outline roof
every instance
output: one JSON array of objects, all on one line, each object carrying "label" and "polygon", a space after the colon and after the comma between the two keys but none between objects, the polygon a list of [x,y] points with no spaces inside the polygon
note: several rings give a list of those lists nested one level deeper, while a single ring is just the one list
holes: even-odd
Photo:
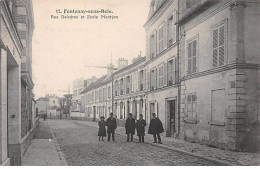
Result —
[{"label": "roof", "polygon": [[[49,101],[49,99],[45,97],[41,97],[36,100],[36,101]],[[46,100],[46,99],[47,99],[48,100]]]},{"label": "roof", "polygon": [[94,82],[92,83],[79,94],[83,94],[89,91],[97,88],[101,86],[106,82],[111,79],[110,76],[106,75],[104,75],[98,79]]}]

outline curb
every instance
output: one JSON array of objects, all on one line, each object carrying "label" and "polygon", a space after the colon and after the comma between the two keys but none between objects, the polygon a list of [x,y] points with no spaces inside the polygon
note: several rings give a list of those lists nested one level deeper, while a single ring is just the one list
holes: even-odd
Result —
[{"label": "curb", "polygon": [[53,131],[50,126],[48,120],[47,122],[48,126],[51,132],[55,146],[60,160],[62,166],[68,166],[67,162],[63,153],[60,147],[58,142],[57,141],[56,137],[53,132]]},{"label": "curb", "polygon": [[[170,148],[170,150],[185,154],[196,157],[198,158],[207,160],[223,166],[225,165],[226,166],[237,166],[237,165],[232,163],[232,164],[229,163],[225,161],[216,159],[209,157],[205,157],[205,156],[193,153],[183,150],[177,149],[178,148],[169,147],[165,145],[161,144],[156,144],[148,142],[145,142],[145,144],[149,144],[157,147],[163,148],[169,150]],[[97,127],[86,124],[81,123],[73,120],[73,122],[76,122],[77,124],[84,125],[95,128],[99,128]],[[124,136],[126,135],[118,132],[116,133],[114,133],[122,136]],[[136,138],[133,139],[137,140]]]}]

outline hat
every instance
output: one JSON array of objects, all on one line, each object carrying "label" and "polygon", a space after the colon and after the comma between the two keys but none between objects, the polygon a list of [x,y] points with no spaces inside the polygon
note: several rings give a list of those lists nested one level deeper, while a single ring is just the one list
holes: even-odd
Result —
[{"label": "hat", "polygon": [[113,113],[110,113],[110,115],[113,115]]},{"label": "hat", "polygon": [[102,119],[102,118],[105,119],[105,118],[106,117],[102,116],[99,118]]},{"label": "hat", "polygon": [[154,114],[153,112],[152,116],[156,116],[155,112]]}]

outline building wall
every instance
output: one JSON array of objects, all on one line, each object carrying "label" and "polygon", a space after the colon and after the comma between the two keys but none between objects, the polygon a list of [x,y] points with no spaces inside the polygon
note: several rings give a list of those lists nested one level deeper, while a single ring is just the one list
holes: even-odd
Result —
[{"label": "building wall", "polygon": [[[181,35],[182,39],[180,44],[181,52],[181,111],[181,131],[184,135],[183,139],[193,142],[198,142],[221,148],[235,150],[241,150],[241,144],[252,127],[258,116],[259,112],[259,108],[257,107],[258,95],[252,91],[257,91],[257,65],[247,64],[253,62],[259,65],[259,59],[257,59],[257,52],[258,48],[251,49],[259,38],[258,33],[253,39],[251,32],[260,26],[253,21],[255,18],[251,15],[259,16],[259,3],[248,3],[245,7],[243,1],[236,6],[230,1],[222,1],[208,8],[197,15],[192,19],[185,22],[181,26]],[[213,38],[214,36],[213,31],[218,27],[224,24],[224,44],[225,48],[223,65],[214,67],[213,47],[214,43]],[[196,72],[188,75],[188,45],[193,39],[197,39]],[[196,94],[196,99],[195,118],[189,117],[189,94]],[[247,21],[243,19],[250,17]],[[255,27],[251,25],[255,23]]]}]

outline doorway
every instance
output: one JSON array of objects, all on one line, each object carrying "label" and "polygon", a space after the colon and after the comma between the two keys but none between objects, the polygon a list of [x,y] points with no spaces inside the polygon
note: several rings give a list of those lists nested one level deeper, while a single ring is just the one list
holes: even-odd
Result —
[{"label": "doorway", "polygon": [[155,103],[150,103],[150,118],[151,120],[153,116],[152,115],[154,112],[155,114]]},{"label": "doorway", "polygon": [[166,134],[168,137],[173,136],[176,131],[175,124],[175,109],[176,111],[175,107],[176,103],[175,105],[175,100],[168,100],[167,103],[167,115],[168,113],[167,118],[168,116],[167,130]]}]

